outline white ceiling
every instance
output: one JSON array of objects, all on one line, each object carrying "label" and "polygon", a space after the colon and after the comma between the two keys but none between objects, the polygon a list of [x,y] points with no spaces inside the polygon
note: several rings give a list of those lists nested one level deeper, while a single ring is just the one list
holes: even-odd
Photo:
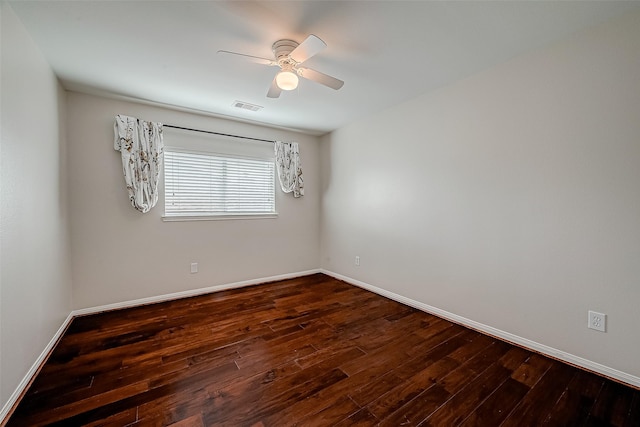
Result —
[{"label": "white ceiling", "polygon": [[[451,83],[520,54],[639,7],[639,1],[285,1],[46,1],[9,1],[12,7],[40,48],[65,87],[72,90],[105,92],[320,134],[337,128],[358,118]],[[279,99],[267,99],[266,92],[277,69],[215,54],[220,49],[271,58],[271,44],[278,39],[289,38],[300,42],[311,32],[323,39],[329,46],[304,65],[345,80],[345,86],[338,92],[304,79],[297,90],[283,93]],[[265,108],[255,113],[231,107],[235,100],[261,105]]]}]

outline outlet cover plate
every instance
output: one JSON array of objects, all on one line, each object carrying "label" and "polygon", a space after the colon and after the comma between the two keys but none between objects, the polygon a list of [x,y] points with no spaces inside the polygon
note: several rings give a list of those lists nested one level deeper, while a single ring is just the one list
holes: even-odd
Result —
[{"label": "outlet cover plate", "polygon": [[600,313],[593,311],[588,311],[588,328],[603,332],[606,332],[606,314]]}]

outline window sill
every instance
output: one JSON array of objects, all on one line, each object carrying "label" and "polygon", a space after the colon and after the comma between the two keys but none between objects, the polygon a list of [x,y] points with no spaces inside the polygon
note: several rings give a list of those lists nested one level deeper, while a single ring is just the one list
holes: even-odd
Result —
[{"label": "window sill", "polygon": [[275,219],[278,217],[278,213],[267,214],[261,213],[259,214],[230,214],[212,215],[192,216],[188,215],[164,216],[161,217],[162,221],[167,222],[201,221],[231,220],[243,220],[266,219]]}]

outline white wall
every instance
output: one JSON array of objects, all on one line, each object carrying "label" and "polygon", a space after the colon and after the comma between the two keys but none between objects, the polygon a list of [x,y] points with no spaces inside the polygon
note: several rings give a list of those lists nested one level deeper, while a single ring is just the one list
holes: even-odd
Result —
[{"label": "white wall", "polygon": [[[78,309],[224,284],[316,269],[319,265],[319,146],[317,137],[130,102],[70,92],[68,96],[70,167],[70,203],[74,308]],[[294,140],[299,142],[305,180],[305,196],[297,199],[277,189],[276,208],[280,216],[276,219],[162,222],[163,196],[149,213],[141,214],[130,205],[122,173],[120,154],[113,149],[113,124],[116,113],[175,125],[268,139]],[[190,262],[199,262],[199,274],[190,274]],[[165,144],[171,144],[169,136],[177,133],[166,129]]]},{"label": "white wall", "polygon": [[[342,128],[323,139],[322,268],[632,375],[640,377],[640,309],[640,35],[640,14],[635,13],[516,59],[431,94],[426,94]],[[586,328],[589,308],[608,314],[608,333],[600,333]],[[356,254],[362,258],[360,268],[353,265]]]},{"label": "white wall", "polygon": [[64,109],[65,95],[46,61],[10,7],[0,2],[2,50],[1,69],[1,145],[0,178],[1,211],[0,222],[1,255],[0,278],[0,408],[6,403],[31,366],[47,345],[71,310],[71,294],[66,179],[66,147],[64,129]]}]

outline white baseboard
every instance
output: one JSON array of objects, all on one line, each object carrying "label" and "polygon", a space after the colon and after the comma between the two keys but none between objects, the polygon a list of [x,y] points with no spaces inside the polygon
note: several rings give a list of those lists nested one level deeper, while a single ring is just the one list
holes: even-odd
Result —
[{"label": "white baseboard", "polygon": [[14,405],[18,400],[29,385],[32,379],[37,373],[58,341],[62,336],[73,319],[74,316],[70,313],[56,332],[47,345],[32,365],[22,380],[4,405],[0,411],[0,426],[4,423],[5,419]]},{"label": "white baseboard", "polygon": [[291,273],[249,280],[201,288],[139,299],[75,310],[71,313],[74,317],[102,312],[156,303],[195,296],[232,289],[275,281],[284,280],[313,274],[321,272],[320,268],[304,271]]},{"label": "white baseboard", "polygon": [[635,376],[583,358],[510,333],[466,318],[429,305],[349,277],[334,272],[321,269],[320,272],[398,302],[456,323],[501,339],[563,361],[621,382],[640,389],[640,377]]},{"label": "white baseboard", "polygon": [[101,312],[138,306],[195,296],[226,290],[239,288],[253,285],[305,276],[321,272],[320,269],[309,270],[249,280],[173,293],[157,296],[99,306],[75,310],[70,313],[40,355],[36,360],[0,411],[0,426],[6,421],[5,419],[14,405],[29,385],[31,381],[45,361],[47,357],[74,318],[80,316],[99,313]]}]

